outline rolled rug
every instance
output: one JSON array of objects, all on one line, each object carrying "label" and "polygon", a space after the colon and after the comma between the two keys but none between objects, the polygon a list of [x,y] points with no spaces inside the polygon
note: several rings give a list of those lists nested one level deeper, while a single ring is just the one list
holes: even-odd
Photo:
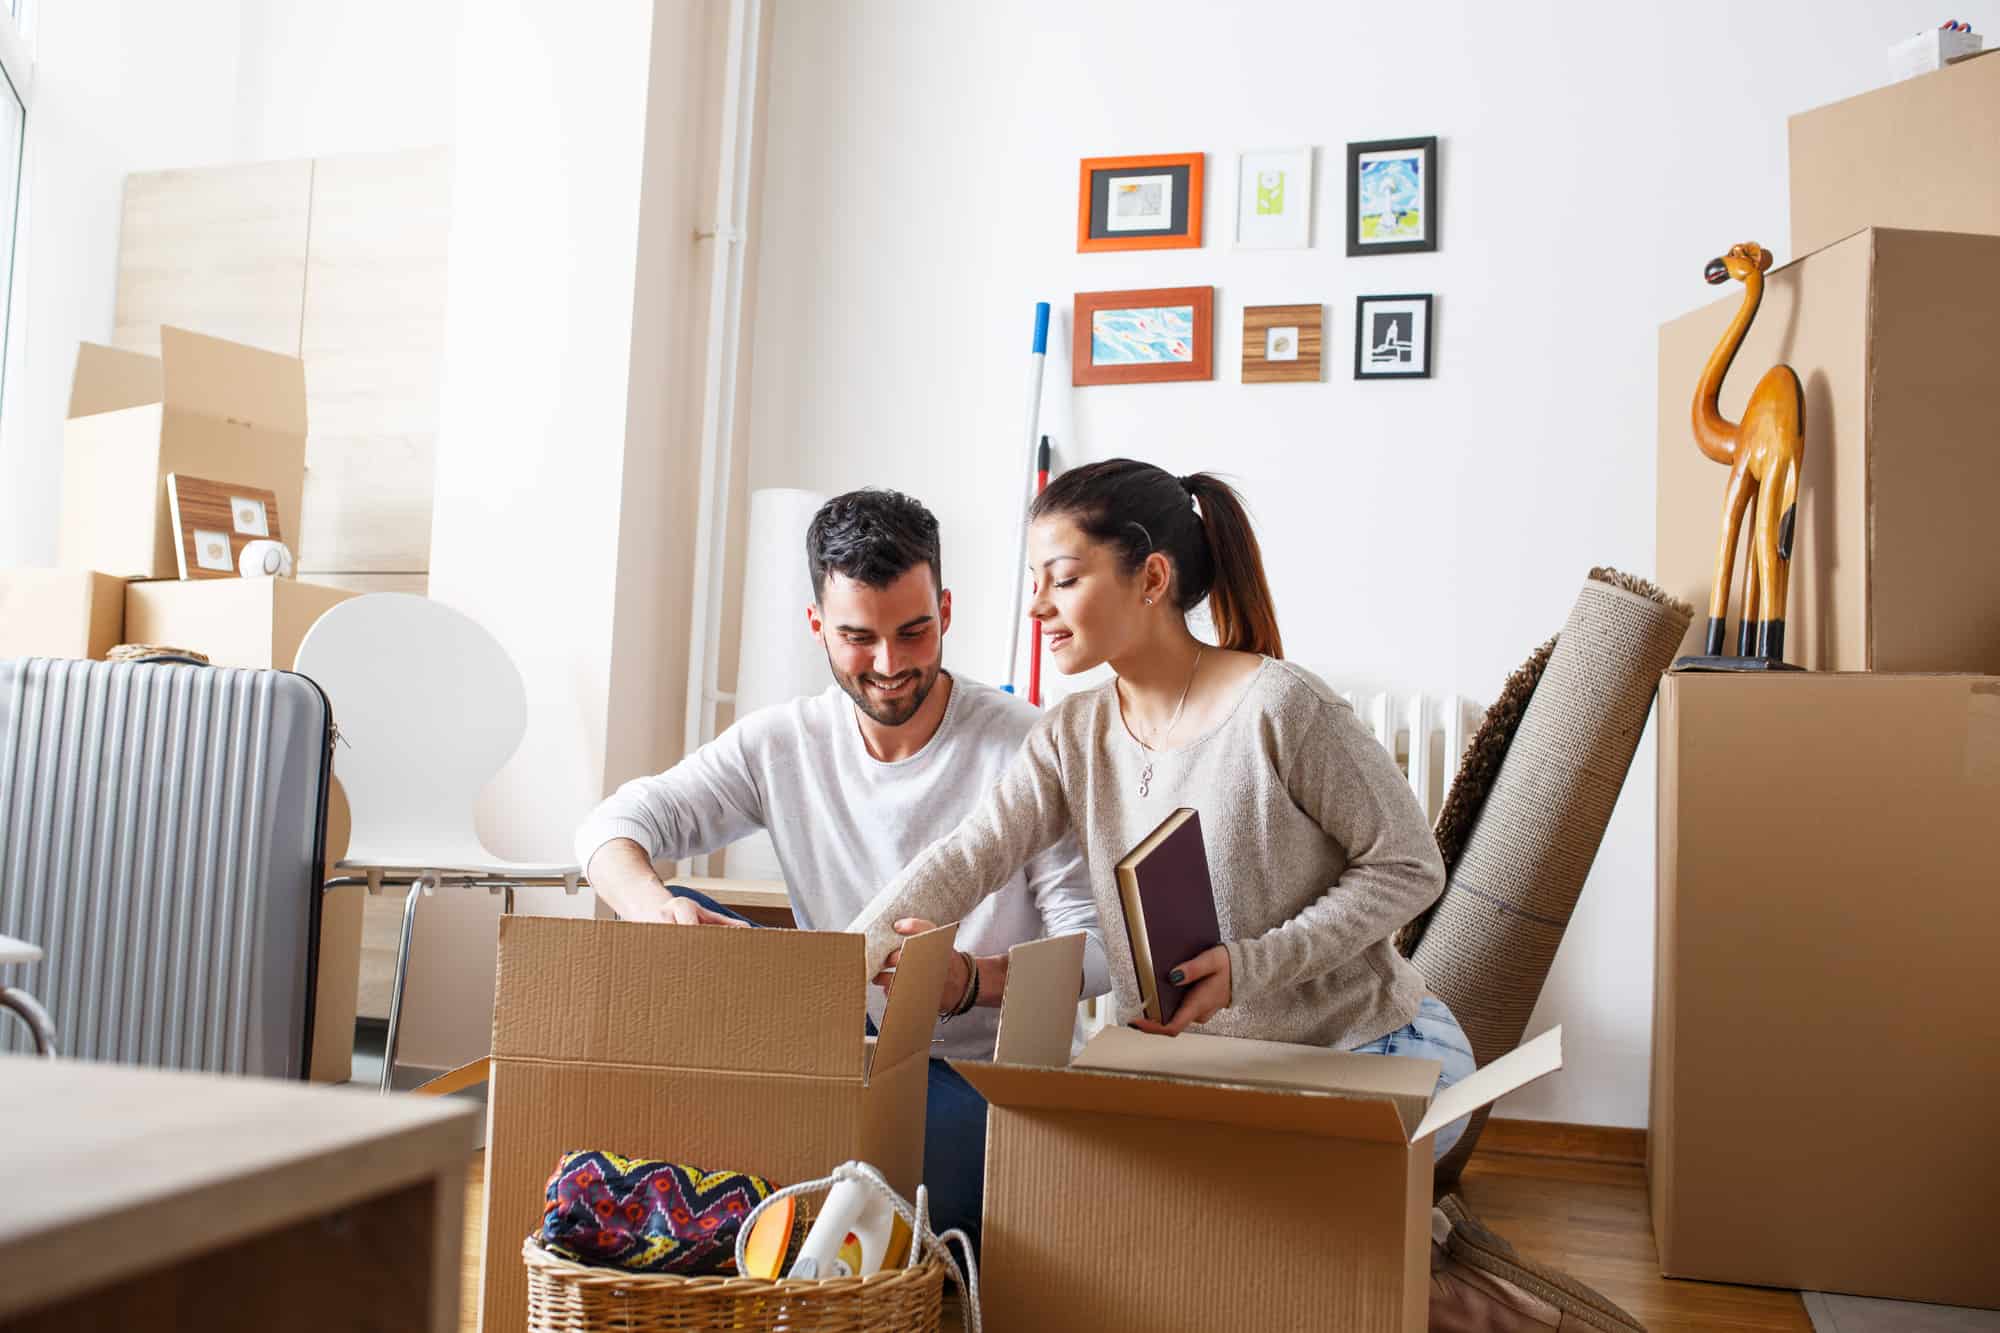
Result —
[{"label": "rolled rug", "polygon": [[[1411,960],[1457,1017],[1481,1067],[1513,1049],[1520,1041],[1607,825],[1642,734],[1659,678],[1673,660],[1693,610],[1646,581],[1603,568],[1592,570],[1552,651],[1447,879],[1447,889],[1425,924]],[[1436,1169],[1439,1182],[1454,1179],[1475,1146],[1487,1114],[1482,1110]]]}]

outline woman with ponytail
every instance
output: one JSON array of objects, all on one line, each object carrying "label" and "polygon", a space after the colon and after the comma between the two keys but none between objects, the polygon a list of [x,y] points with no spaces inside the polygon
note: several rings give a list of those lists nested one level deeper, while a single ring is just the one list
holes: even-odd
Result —
[{"label": "woman with ponytail", "polygon": [[[1180,964],[1175,981],[1190,988],[1167,1027],[1146,1022],[1123,930],[1104,931],[1119,1018],[1149,1031],[1204,1033],[1436,1058],[1445,1066],[1440,1089],[1473,1071],[1469,1045],[1454,1018],[1390,941],[1441,893],[1445,873],[1422,809],[1390,759],[1333,689],[1285,659],[1259,545],[1238,493],[1208,472],[1178,478],[1151,464],[1117,458],[1065,472],[1035,500],[1028,517],[1032,608],[1054,667],[1070,676],[1108,662],[1114,679],[1061,701],[1042,718],[998,787],[954,832],[927,849],[874,899],[850,928],[867,936],[870,975],[893,965],[899,938],[960,917],[1034,853],[1072,832],[1085,851],[1099,913],[1107,924],[1122,918],[1114,865],[1179,806],[1199,811],[1224,942]],[[1216,642],[1204,644],[1188,626],[1188,614],[1205,601]],[[956,1003],[969,980],[956,963],[944,996]],[[1438,1156],[1455,1143],[1463,1123],[1435,1136]]]}]

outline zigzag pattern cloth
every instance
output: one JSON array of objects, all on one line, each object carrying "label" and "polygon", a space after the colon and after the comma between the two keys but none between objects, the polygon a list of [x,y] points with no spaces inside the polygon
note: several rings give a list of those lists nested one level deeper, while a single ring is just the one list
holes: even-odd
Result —
[{"label": "zigzag pattern cloth", "polygon": [[711,1171],[667,1161],[628,1158],[598,1149],[565,1152],[546,1189],[541,1240],[547,1251],[579,1263],[632,1271],[690,1276],[734,1274],[736,1236],[749,1212],[775,1188],[761,1177],[733,1171]]}]

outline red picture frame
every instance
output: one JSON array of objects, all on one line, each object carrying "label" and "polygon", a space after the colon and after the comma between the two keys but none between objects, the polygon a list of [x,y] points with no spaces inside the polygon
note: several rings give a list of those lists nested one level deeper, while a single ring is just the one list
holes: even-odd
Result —
[{"label": "red picture frame", "polygon": [[[1082,159],[1080,166],[1077,235],[1077,251],[1081,253],[1112,251],[1198,248],[1202,246],[1205,154],[1183,153]],[[1180,183],[1165,231],[1141,230],[1122,235],[1106,232],[1107,202],[1099,188],[1120,176],[1142,173],[1168,175]]]},{"label": "red picture frame", "polygon": [[[1078,293],[1074,297],[1072,371],[1075,386],[1213,380],[1214,292],[1213,286]],[[1095,359],[1097,317],[1100,313],[1162,311],[1174,311],[1191,306],[1188,359],[1109,360],[1101,364]],[[1173,337],[1169,327],[1150,336],[1153,342]],[[1137,338],[1147,340],[1148,332],[1141,328]]]}]

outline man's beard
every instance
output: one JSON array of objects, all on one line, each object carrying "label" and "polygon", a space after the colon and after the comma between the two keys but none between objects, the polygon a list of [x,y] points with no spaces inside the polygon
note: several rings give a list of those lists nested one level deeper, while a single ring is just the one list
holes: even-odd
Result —
[{"label": "man's beard", "polygon": [[829,668],[835,680],[858,708],[878,724],[893,727],[907,723],[921,707],[941,676],[941,663],[915,670],[916,679],[906,693],[893,698],[883,699],[871,694],[866,686],[868,682],[880,683],[883,678],[871,672],[845,674],[834,668],[829,654]]}]

